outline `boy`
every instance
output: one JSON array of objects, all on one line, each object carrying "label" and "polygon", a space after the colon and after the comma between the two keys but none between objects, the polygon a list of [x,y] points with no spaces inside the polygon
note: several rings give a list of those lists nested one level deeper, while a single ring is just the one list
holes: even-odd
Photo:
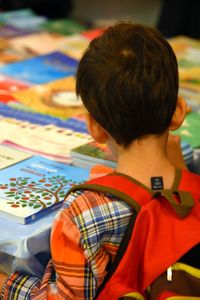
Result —
[{"label": "boy", "polygon": [[[169,130],[175,130],[182,124],[186,111],[186,105],[183,99],[178,96],[178,74],[176,58],[170,46],[160,33],[153,29],[140,25],[125,23],[120,23],[108,29],[101,37],[92,41],[89,47],[81,59],[77,73],[77,95],[80,96],[86,109],[86,116],[89,130],[94,139],[101,143],[107,143],[117,157],[117,166],[116,171],[132,177],[137,184],[144,186],[147,190],[151,190],[150,177],[162,176],[165,189],[170,189],[177,178],[176,168],[169,160],[167,154],[167,143]],[[2,285],[5,281],[2,293],[2,299],[29,299],[30,295],[34,299],[50,299],[93,299],[107,272],[108,267],[113,261],[132,214],[132,208],[124,202],[108,194],[86,190],[73,193],[69,195],[63,208],[57,216],[52,229],[51,238],[51,251],[53,263],[56,274],[56,284],[49,284],[53,270],[51,262],[48,266],[41,285],[39,279],[15,273],[8,277],[2,275]]]}]

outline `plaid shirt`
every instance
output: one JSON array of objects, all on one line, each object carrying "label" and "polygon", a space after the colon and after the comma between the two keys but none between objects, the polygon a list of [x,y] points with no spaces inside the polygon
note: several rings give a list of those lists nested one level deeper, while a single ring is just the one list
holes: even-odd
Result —
[{"label": "plaid shirt", "polygon": [[41,280],[35,277],[17,273],[11,274],[3,288],[1,299],[24,299],[35,299],[33,300],[54,299],[58,300],[65,299],[93,299],[97,288],[102,282],[106,274],[106,268],[108,263],[112,262],[124,235],[132,212],[130,207],[124,202],[105,194],[96,192],[86,191],[72,193],[68,198],[63,208],[57,215],[52,228],[51,237],[51,247],[52,261],[49,262],[44,275]]}]

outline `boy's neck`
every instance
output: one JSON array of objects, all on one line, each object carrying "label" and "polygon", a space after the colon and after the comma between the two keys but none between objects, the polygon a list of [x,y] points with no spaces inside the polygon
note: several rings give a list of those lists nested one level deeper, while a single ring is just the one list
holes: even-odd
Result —
[{"label": "boy's neck", "polygon": [[138,140],[134,141],[132,145],[126,149],[119,147],[118,156],[117,172],[120,172],[128,175],[134,178],[148,187],[151,188],[151,177],[163,176],[164,188],[171,188],[174,180],[175,171],[175,167],[169,160],[167,156],[167,135],[163,135],[158,137],[152,136],[148,136]]}]

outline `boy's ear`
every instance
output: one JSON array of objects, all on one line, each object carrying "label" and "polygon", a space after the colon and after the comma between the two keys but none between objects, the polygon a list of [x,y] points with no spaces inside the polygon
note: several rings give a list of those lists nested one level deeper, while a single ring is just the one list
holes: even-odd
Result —
[{"label": "boy's ear", "polygon": [[90,113],[86,113],[85,117],[87,125],[88,130],[91,135],[95,141],[99,142],[100,143],[106,143],[109,137],[108,134],[98,122],[92,117]]},{"label": "boy's ear", "polygon": [[179,128],[182,124],[185,118],[185,117],[187,110],[187,106],[186,102],[183,97],[178,97],[177,101],[177,105],[174,113],[172,117],[171,124],[170,122],[169,130],[173,131]]}]

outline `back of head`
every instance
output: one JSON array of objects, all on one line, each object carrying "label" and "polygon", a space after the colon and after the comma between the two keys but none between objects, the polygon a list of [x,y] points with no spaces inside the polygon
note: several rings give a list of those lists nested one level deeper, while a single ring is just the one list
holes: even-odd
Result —
[{"label": "back of head", "polygon": [[156,30],[146,26],[128,23],[119,23],[114,26],[109,28],[99,37],[92,41],[80,61],[77,73],[77,80],[76,87],[77,95],[80,96],[85,106],[94,118],[114,139],[117,143],[126,147],[134,140],[144,135],[151,134],[159,134],[164,132],[170,124],[171,118],[176,107],[178,88],[178,74],[176,57],[171,47],[161,34]]}]

